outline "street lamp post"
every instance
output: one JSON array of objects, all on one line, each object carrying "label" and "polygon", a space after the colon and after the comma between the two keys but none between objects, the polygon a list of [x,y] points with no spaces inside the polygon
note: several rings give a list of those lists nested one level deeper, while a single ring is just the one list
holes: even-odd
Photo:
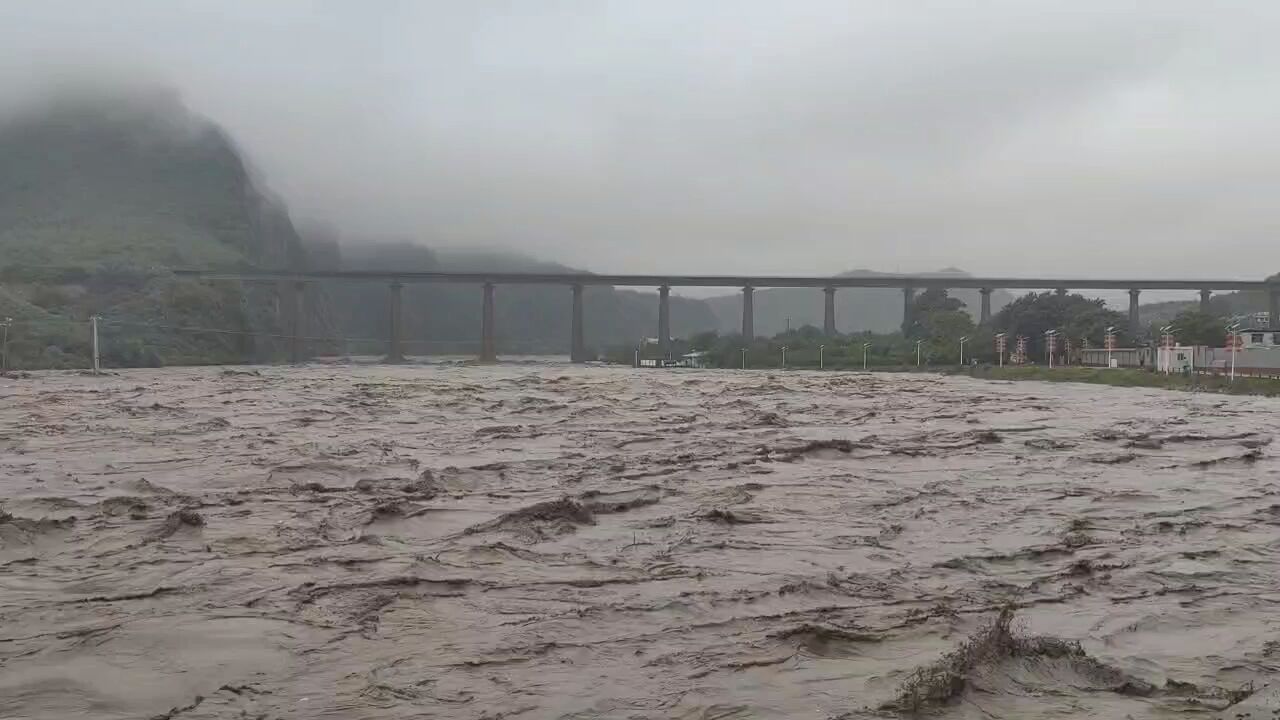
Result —
[{"label": "street lamp post", "polygon": [[819,349],[819,358],[820,370],[825,368],[824,356],[825,344],[820,344]]},{"label": "street lamp post", "polygon": [[1106,349],[1106,364],[1107,368],[1111,368],[1112,364],[1112,352],[1114,348],[1115,340],[1115,326],[1109,326],[1105,329],[1104,342]]},{"label": "street lamp post", "polygon": [[12,317],[5,317],[2,324],[3,328],[3,340],[0,344],[0,371],[7,371],[8,367],[8,362],[7,339],[9,326],[12,322]]},{"label": "street lamp post", "polygon": [[1046,342],[1046,349],[1048,357],[1048,368],[1053,369],[1053,356],[1055,348],[1057,331],[1055,330],[1049,330],[1045,332]]},{"label": "street lamp post", "polygon": [[863,355],[863,366],[864,372],[868,367],[868,350],[872,343],[865,343],[862,345]]},{"label": "street lamp post", "polygon": [[95,314],[90,317],[91,325],[92,368],[93,374],[96,375],[100,374],[99,338],[98,333],[98,326],[99,316]]},{"label": "street lamp post", "polygon": [[1236,356],[1240,350],[1240,339],[1238,332],[1240,326],[1239,323],[1233,323],[1227,328],[1228,334],[1228,348],[1231,355],[1231,360],[1229,382],[1234,382],[1236,362]]},{"label": "street lamp post", "polygon": [[924,340],[917,340],[916,343],[917,367],[921,367],[921,347]]},{"label": "street lamp post", "polygon": [[969,338],[966,336],[962,336],[959,340],[959,357],[960,365],[963,366],[964,364],[964,346]]},{"label": "street lamp post", "polygon": [[741,367],[745,370],[747,366],[747,348],[741,348]]},{"label": "street lamp post", "polygon": [[1007,337],[1007,333],[1000,333],[995,335],[997,353],[998,355],[998,366],[1003,367],[1004,356],[1006,349]]},{"label": "street lamp post", "polygon": [[781,362],[782,368],[786,369],[786,354],[788,347],[784,345],[781,348]]},{"label": "street lamp post", "polygon": [[1161,336],[1161,347],[1164,363],[1165,374],[1169,375],[1171,370],[1172,360],[1172,351],[1174,340],[1173,332],[1174,330],[1174,325],[1167,325],[1160,328]]}]

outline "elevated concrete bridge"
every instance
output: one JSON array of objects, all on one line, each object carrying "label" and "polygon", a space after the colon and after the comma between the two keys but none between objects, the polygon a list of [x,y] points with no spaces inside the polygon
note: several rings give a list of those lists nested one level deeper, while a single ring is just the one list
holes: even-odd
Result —
[{"label": "elevated concrete bridge", "polygon": [[402,359],[401,290],[405,283],[458,283],[482,285],[482,325],[481,360],[496,360],[495,289],[498,285],[559,285],[571,288],[571,357],[574,362],[586,361],[583,288],[587,286],[657,287],[659,299],[658,335],[664,355],[670,353],[670,288],[675,287],[734,287],[742,290],[742,336],[754,338],[753,293],[756,288],[820,288],[824,295],[824,333],[836,334],[835,293],[841,288],[900,288],[903,293],[904,313],[903,328],[909,327],[915,291],[930,289],[976,288],[981,292],[980,325],[991,320],[991,293],[996,289],[1054,289],[1063,295],[1070,290],[1128,290],[1129,298],[1128,320],[1132,334],[1140,333],[1138,311],[1141,290],[1198,290],[1201,307],[1207,309],[1213,291],[1254,291],[1268,293],[1272,327],[1280,327],[1280,282],[1210,279],[1132,279],[938,276],[934,275],[816,276],[686,275],[484,272],[409,272],[390,270],[308,271],[245,270],[225,271],[184,269],[172,271],[178,276],[206,280],[289,283],[292,288],[292,351],[295,361],[301,357],[301,307],[304,284],[321,280],[388,283],[391,327],[388,354],[392,361]]}]

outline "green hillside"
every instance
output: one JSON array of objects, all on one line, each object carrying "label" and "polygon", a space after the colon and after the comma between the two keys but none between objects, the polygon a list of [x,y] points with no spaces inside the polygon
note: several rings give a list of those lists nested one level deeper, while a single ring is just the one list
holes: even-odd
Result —
[{"label": "green hillside", "polygon": [[217,266],[282,262],[301,247],[283,210],[257,190],[234,147],[218,128],[187,113],[174,99],[162,94],[140,94],[123,97],[60,101],[12,118],[0,128],[0,244],[5,250],[5,265],[75,265],[88,267],[125,260],[133,266]]},{"label": "green hillside", "polygon": [[[89,362],[89,316],[101,315],[103,362],[108,366],[267,361],[288,358],[287,330],[292,327],[290,298],[273,284],[200,283],[175,279],[170,268],[290,268],[568,270],[563,266],[503,253],[440,253],[412,242],[342,240],[320,229],[300,236],[283,205],[265,192],[230,139],[215,124],[191,114],[168,93],[147,91],[59,100],[0,121],[0,319],[10,317],[9,367],[86,367]],[[307,286],[302,322],[307,351],[315,353],[382,352],[389,329],[386,284],[322,282]],[[404,292],[405,335],[410,352],[474,352],[480,333],[480,288],[443,285],[410,285]],[[497,296],[499,352],[565,353],[568,347],[570,294],[568,288],[503,286]],[[657,295],[593,287],[587,294],[586,322],[589,346],[598,348],[656,334]],[[673,330],[680,334],[715,327],[715,317],[701,301],[673,299]]]},{"label": "green hillside", "polygon": [[[267,357],[274,349],[250,336],[182,333],[156,329],[155,325],[269,332],[277,328],[272,290],[180,282],[164,272],[169,266],[228,267],[283,264],[301,256],[302,246],[282,208],[256,189],[235,148],[215,126],[190,115],[170,97],[158,92],[106,98],[59,100],[8,119],[0,129],[0,313],[14,319],[9,349],[11,365],[31,367],[85,366],[88,360],[88,316],[104,317],[103,356],[108,365],[227,361]],[[80,268],[80,273],[52,273],[47,266]]]}]

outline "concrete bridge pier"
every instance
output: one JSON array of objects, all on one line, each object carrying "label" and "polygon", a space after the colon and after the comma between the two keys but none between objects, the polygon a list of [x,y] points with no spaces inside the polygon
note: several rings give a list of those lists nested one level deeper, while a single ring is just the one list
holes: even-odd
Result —
[{"label": "concrete bridge pier", "polygon": [[980,315],[979,326],[986,326],[990,324],[992,316],[991,307],[991,300],[992,288],[980,288]]},{"label": "concrete bridge pier", "polygon": [[1204,313],[1208,313],[1210,309],[1211,290],[1207,289],[1203,289],[1199,291],[1199,310]]},{"label": "concrete bridge pier", "polygon": [[582,363],[586,361],[584,321],[584,287],[580,284],[573,284],[572,289],[572,316],[570,360],[574,363]]},{"label": "concrete bridge pier", "polygon": [[1141,330],[1139,315],[1139,305],[1140,289],[1129,289],[1129,309],[1128,314],[1129,318],[1129,330],[1136,343],[1137,338],[1141,335]]},{"label": "concrete bridge pier", "polygon": [[306,318],[304,302],[304,296],[306,285],[305,281],[294,281],[290,295],[290,310],[289,315],[290,327],[289,331],[290,339],[290,363],[301,363],[305,355],[304,351]]},{"label": "concrete bridge pier", "polygon": [[670,308],[670,286],[662,285],[659,289],[659,302],[658,325],[659,346],[663,359],[670,359],[671,353]]},{"label": "concrete bridge pier", "polygon": [[481,362],[496,362],[495,317],[494,283],[487,282],[483,285],[482,328],[481,349],[479,358]]},{"label": "concrete bridge pier", "polygon": [[399,363],[404,362],[402,332],[402,290],[403,286],[399,281],[394,281],[389,284],[389,317],[388,350],[385,362],[392,363]]},{"label": "concrete bridge pier", "polygon": [[835,296],[836,288],[827,286],[824,290],[824,335],[829,338],[837,335],[835,315]]},{"label": "concrete bridge pier", "polygon": [[904,307],[902,325],[902,332],[904,335],[908,333],[914,323],[913,302],[914,304],[914,288],[910,287],[902,287]]},{"label": "concrete bridge pier", "polygon": [[754,339],[753,306],[753,287],[749,285],[743,287],[742,314],[742,336],[747,343]]}]

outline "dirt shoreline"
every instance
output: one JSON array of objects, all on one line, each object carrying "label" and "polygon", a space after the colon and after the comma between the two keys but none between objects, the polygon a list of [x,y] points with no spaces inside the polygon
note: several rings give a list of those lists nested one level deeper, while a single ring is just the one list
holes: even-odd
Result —
[{"label": "dirt shoreline", "polygon": [[1165,374],[1130,368],[1063,367],[1050,369],[1046,367],[1032,366],[1013,367],[980,366],[944,372],[991,380],[1060,382],[1083,383],[1116,387],[1155,388],[1159,389],[1232,395],[1254,395],[1268,397],[1280,396],[1280,379],[1240,376],[1232,380],[1229,376],[1196,374],[1186,375],[1173,373]]}]

